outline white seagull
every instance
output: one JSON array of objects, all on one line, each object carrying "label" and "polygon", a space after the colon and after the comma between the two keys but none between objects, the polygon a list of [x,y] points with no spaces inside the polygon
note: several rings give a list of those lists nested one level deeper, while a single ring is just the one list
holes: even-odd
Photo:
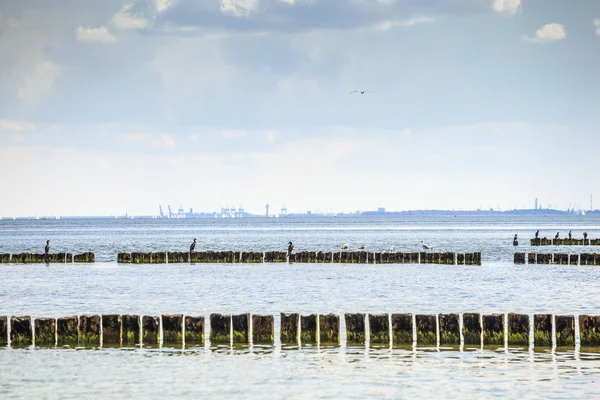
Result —
[{"label": "white seagull", "polygon": [[425,244],[425,243],[422,239],[422,245],[423,249],[427,250],[430,249],[432,248],[429,245]]},{"label": "white seagull", "polygon": [[343,243],[341,247],[343,250],[347,250],[349,247],[348,243],[346,242],[347,243]]},{"label": "white seagull", "polygon": [[368,90],[356,90],[351,92],[350,93],[350,94],[357,93],[363,94],[368,93],[374,93],[374,91]]}]

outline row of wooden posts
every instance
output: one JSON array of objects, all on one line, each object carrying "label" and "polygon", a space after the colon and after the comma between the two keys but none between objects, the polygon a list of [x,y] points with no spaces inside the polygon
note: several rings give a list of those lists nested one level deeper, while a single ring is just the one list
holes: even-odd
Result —
[{"label": "row of wooden posts", "polygon": [[[203,316],[185,316],[181,314],[165,314],[161,316],[111,315],[87,315],[58,318],[35,318],[33,325],[30,316],[14,316],[10,318],[10,342],[13,347],[36,345],[41,346],[135,346],[141,344],[152,347],[158,346],[162,340],[163,344],[186,345],[204,345],[205,320]],[[348,313],[344,315],[347,345],[364,344],[367,340],[367,320],[370,344],[393,345],[413,345],[413,322],[416,332],[416,344],[421,346],[460,345],[462,331],[462,342],[466,345],[530,346],[530,315],[516,313],[483,315],[476,313],[464,313],[461,320],[459,314],[417,315],[407,314],[380,314]],[[214,346],[221,343],[258,344],[274,344],[275,328],[273,315],[242,314],[238,315],[210,314],[210,341]],[[340,316],[336,314],[317,315],[302,315],[295,313],[280,313],[280,340],[282,344],[312,344],[319,343],[340,344]],[[533,342],[535,347],[571,347],[576,345],[575,326],[575,317],[571,315],[536,314],[533,318]],[[600,316],[579,315],[580,345],[584,347],[600,347]],[[8,345],[8,317],[0,317],[0,346]],[[507,323],[507,340],[505,344],[505,319]],[[557,340],[553,344],[553,332]]]},{"label": "row of wooden posts", "polygon": [[557,253],[540,254],[536,253],[514,253],[514,264],[547,264],[570,265],[593,265],[600,266],[600,254],[594,253],[573,254]]},{"label": "row of wooden posts", "polygon": [[43,254],[29,253],[25,252],[20,254],[8,254],[6,253],[0,254],[0,264],[17,263],[91,263],[95,262],[95,254],[92,252],[86,252],[81,254],[63,253],[55,253]]},{"label": "row of wooden posts", "polygon": [[118,253],[117,263],[148,264],[177,263],[282,263],[288,262],[305,263],[345,263],[368,264],[387,264],[410,263],[456,265],[481,265],[481,252],[458,254],[451,252],[436,253],[430,252],[378,252],[356,251],[329,252],[303,251],[292,253],[288,259],[287,252],[271,251],[261,252],[203,251],[201,252],[146,252]]},{"label": "row of wooden posts", "polygon": [[530,240],[530,245],[533,246],[596,246],[600,246],[600,239],[576,239],[560,238],[556,239],[540,238],[535,238]]}]

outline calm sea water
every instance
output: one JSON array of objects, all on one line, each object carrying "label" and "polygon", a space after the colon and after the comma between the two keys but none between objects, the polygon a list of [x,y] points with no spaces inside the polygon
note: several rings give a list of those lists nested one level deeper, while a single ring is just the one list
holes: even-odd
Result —
[{"label": "calm sea water", "polygon": [[[396,312],[426,313],[465,312],[497,313],[504,312],[570,314],[600,314],[600,268],[586,266],[514,265],[512,239],[516,232],[521,237],[519,251],[531,252],[528,242],[538,228],[543,236],[552,237],[558,231],[580,237],[585,230],[591,239],[600,237],[600,218],[581,217],[452,217],[212,220],[118,220],[0,221],[0,253],[42,252],[46,239],[52,240],[52,251],[95,251],[97,263],[65,265],[0,265],[0,315],[29,315],[34,318],[89,313],[135,313],[143,315],[173,313],[208,316],[211,312],[275,314],[277,326],[279,312],[322,313],[364,312],[369,313]],[[347,347],[343,339],[340,347],[282,348],[279,342],[274,347],[221,348],[163,349],[0,349],[0,398],[118,398],[129,396],[152,398],[175,396],[187,398],[208,397],[329,398],[466,397],[540,397],[575,398],[600,395],[600,351],[549,349],[444,349]],[[266,264],[254,265],[116,265],[118,251],[186,250],[194,237],[198,238],[197,250],[284,250],[291,239],[298,250],[336,250],[345,241],[354,249],[364,243],[372,252],[392,247],[397,251],[418,251],[422,239],[439,251],[482,252],[483,266]],[[561,251],[579,253],[600,248],[562,247]],[[558,249],[544,246],[543,251],[551,252]]]}]

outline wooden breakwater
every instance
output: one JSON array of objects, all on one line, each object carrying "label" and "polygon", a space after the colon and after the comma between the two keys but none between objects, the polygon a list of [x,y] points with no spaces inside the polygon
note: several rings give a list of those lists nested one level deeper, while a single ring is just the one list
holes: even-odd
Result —
[{"label": "wooden breakwater", "polygon": [[530,245],[533,246],[600,246],[600,239],[569,239],[567,238],[561,239],[562,238],[556,239],[540,238],[534,239],[536,238],[530,240]]},{"label": "wooden breakwater", "polygon": [[591,266],[593,265],[600,266],[600,254],[594,253],[573,254],[559,253],[548,253],[544,254],[540,253],[514,253],[514,264],[546,264],[569,265],[584,265]]},{"label": "wooden breakwater", "polygon": [[86,252],[81,254],[63,253],[38,254],[24,252],[26,253],[14,254],[0,254],[0,264],[6,264],[10,263],[17,264],[56,263],[95,263],[95,254],[92,252]]},{"label": "wooden breakwater", "polygon": [[378,252],[356,251],[328,252],[302,251],[291,254],[288,261],[287,253],[278,251],[256,252],[222,251],[204,251],[200,252],[126,252],[118,253],[117,263],[134,264],[194,263],[327,263],[360,264],[416,264],[467,265],[481,265],[481,252],[459,254],[451,252],[436,253],[430,252]]},{"label": "wooden breakwater", "polygon": [[[576,343],[575,329],[576,319],[573,315],[534,314],[532,321],[528,314],[492,314],[464,313],[461,317],[458,313],[438,314],[386,314],[345,313],[342,318],[337,314],[315,314],[281,313],[278,336],[282,344],[339,344],[344,321],[347,345],[363,345],[368,342],[372,345],[460,346],[479,347],[483,345],[497,346],[574,347]],[[0,317],[0,346],[10,345],[14,347],[37,346],[131,347],[141,345],[148,347],[205,345],[205,331],[209,331],[208,338],[211,345],[228,344],[260,344],[273,345],[275,341],[275,316],[245,313],[237,315],[221,314],[210,314],[207,327],[204,316],[191,316],[180,314],[164,314],[160,316],[147,316],[114,314],[70,316],[59,318],[37,318],[33,320],[28,316]],[[600,347],[600,315],[579,315],[578,320],[580,336],[579,344],[583,347]],[[530,324],[534,325],[530,336]]]}]

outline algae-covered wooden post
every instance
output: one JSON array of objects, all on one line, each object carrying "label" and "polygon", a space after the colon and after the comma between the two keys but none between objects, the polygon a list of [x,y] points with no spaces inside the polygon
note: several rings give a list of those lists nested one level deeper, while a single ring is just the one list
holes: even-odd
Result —
[{"label": "algae-covered wooden post", "polygon": [[395,345],[412,345],[413,341],[413,323],[412,314],[408,313],[402,314],[391,314],[392,338],[392,343]]},{"label": "algae-covered wooden post", "polygon": [[78,341],[79,345],[100,346],[100,335],[101,319],[99,315],[86,315],[88,314],[79,316],[79,332]]},{"label": "algae-covered wooden post", "polygon": [[273,315],[264,315],[252,314],[252,339],[254,344],[270,344],[270,345],[274,343],[274,319]]},{"label": "algae-covered wooden post", "polygon": [[517,264],[525,264],[525,253],[514,253],[514,263]]},{"label": "algae-covered wooden post", "polygon": [[0,255],[0,264],[6,264],[10,263],[11,256],[9,255],[11,254],[3,253],[1,254]]},{"label": "algae-covered wooden post", "polygon": [[465,263],[465,255],[461,253],[460,253],[458,254],[457,255],[457,265],[464,265]]},{"label": "algae-covered wooden post", "polygon": [[529,315],[522,314],[508,313],[508,345],[515,345],[528,346],[530,342],[530,322]]},{"label": "algae-covered wooden post", "polygon": [[369,319],[370,341],[371,344],[382,344],[389,345],[390,341],[389,332],[389,314],[369,314]]},{"label": "algae-covered wooden post", "polygon": [[333,314],[327,314],[325,315],[319,315],[319,333],[320,343],[330,343],[337,344],[340,340],[339,336],[340,324],[339,315]]},{"label": "algae-covered wooden post", "polygon": [[504,314],[493,314],[491,315],[484,315],[482,319],[483,325],[483,341],[484,345],[504,345]]},{"label": "algae-covered wooden post", "polygon": [[37,318],[34,320],[35,334],[35,342],[36,346],[54,346],[56,337],[56,320],[53,318]]},{"label": "algae-covered wooden post", "polygon": [[227,343],[228,345],[230,342],[231,336],[230,332],[231,328],[231,316],[216,313],[210,314],[210,336],[209,336],[211,344]]},{"label": "algae-covered wooden post", "polygon": [[102,315],[102,338],[103,346],[110,345],[121,345],[122,325],[122,319],[121,315],[117,314],[109,314],[107,315]]},{"label": "algae-covered wooden post", "polygon": [[365,313],[359,313],[353,314],[347,313],[344,315],[346,327],[346,339],[348,344],[364,344],[366,339]]},{"label": "algae-covered wooden post", "polygon": [[582,347],[600,347],[600,315],[593,316],[589,315],[579,315],[580,343]]},{"label": "algae-covered wooden post", "polygon": [[310,315],[302,315],[300,319],[300,336],[301,344],[312,343],[317,343],[317,314],[312,314]]},{"label": "algae-covered wooden post", "polygon": [[298,344],[299,313],[281,313],[280,315],[281,321],[280,326],[280,339],[282,344]]},{"label": "algae-covered wooden post", "polygon": [[160,318],[157,316],[143,316],[142,321],[142,343],[146,346],[158,346],[160,342]]},{"label": "algae-covered wooden post", "polygon": [[552,314],[535,314],[534,317],[534,347],[552,347]]},{"label": "algae-covered wooden post", "polygon": [[186,346],[195,345],[204,345],[204,316],[186,316],[184,321],[185,339]]},{"label": "algae-covered wooden post", "polygon": [[439,337],[440,345],[460,345],[460,323],[458,314],[439,314],[438,318],[439,326]]},{"label": "algae-covered wooden post", "polygon": [[32,333],[31,318],[28,316],[12,316],[11,319],[11,329],[10,333],[11,343],[14,346],[28,346],[32,344]]},{"label": "algae-covered wooden post", "polygon": [[530,253],[527,255],[528,263],[529,264],[536,264],[536,260],[537,256],[536,253]]},{"label": "algae-covered wooden post", "polygon": [[250,342],[249,329],[250,314],[246,313],[247,314],[233,315],[232,318],[232,339],[233,343],[237,343],[246,344]]},{"label": "algae-covered wooden post", "polygon": [[569,255],[569,264],[572,265],[578,265],[579,263],[579,255],[577,254],[573,254]]},{"label": "algae-covered wooden post", "polygon": [[556,347],[570,347],[575,346],[575,337],[574,316],[570,315],[566,316],[555,316],[556,342]]},{"label": "algae-covered wooden post", "polygon": [[436,325],[436,315],[416,315],[415,319],[417,338],[417,345],[424,345],[429,346],[437,344]]},{"label": "algae-covered wooden post", "polygon": [[464,343],[466,345],[474,345],[481,346],[481,336],[482,330],[479,313],[463,313],[463,326],[462,330]]},{"label": "algae-covered wooden post", "polygon": [[162,317],[163,339],[163,344],[170,344],[181,345],[183,342],[183,314],[163,314]]},{"label": "algae-covered wooden post", "polygon": [[140,343],[140,317],[137,315],[122,315],[122,345],[127,346],[136,345]]},{"label": "algae-covered wooden post", "polygon": [[57,346],[76,346],[78,342],[78,324],[79,324],[77,316],[70,316],[66,317],[62,317],[57,319]]},{"label": "algae-covered wooden post", "polygon": [[6,316],[0,316],[0,346],[6,346],[8,343],[8,320]]}]

